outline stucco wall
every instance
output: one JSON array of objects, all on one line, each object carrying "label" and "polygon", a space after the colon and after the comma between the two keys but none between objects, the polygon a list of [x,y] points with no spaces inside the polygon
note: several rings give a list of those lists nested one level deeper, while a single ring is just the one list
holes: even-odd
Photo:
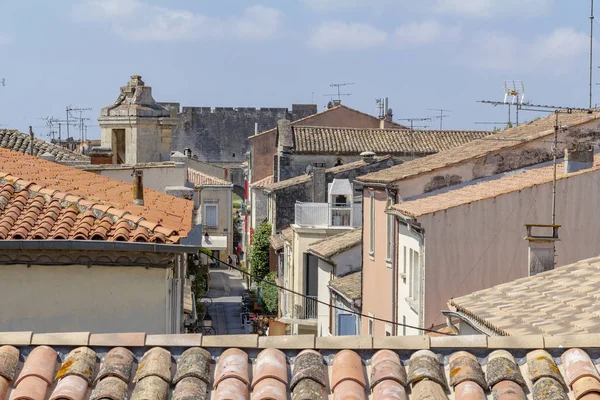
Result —
[{"label": "stucco wall", "polygon": [[[405,199],[452,185],[471,181],[478,178],[487,177],[552,160],[552,142],[541,142],[553,140],[553,133],[534,141],[525,143],[498,151],[493,152],[481,158],[465,161],[459,164],[441,168],[393,183],[399,190],[399,196]],[[589,141],[596,138],[598,129],[600,125],[600,121],[594,120],[575,128],[565,131],[559,131],[558,140],[562,143],[558,144],[559,157],[563,156],[566,142],[576,140]]]},{"label": "stucco wall", "polygon": [[[149,188],[164,193],[167,186],[185,186],[186,178],[186,168],[171,166],[151,167],[136,167],[137,170],[143,170],[143,183],[145,188]],[[89,172],[94,172],[107,177],[121,181],[131,183],[132,181],[132,167],[121,168],[115,169],[109,168],[101,170],[92,170]]]},{"label": "stucco wall", "polygon": [[[232,192],[231,188],[204,188],[199,191],[200,205],[200,212],[202,216],[203,231],[208,233],[210,235],[223,236],[227,236],[227,251],[221,251],[220,255],[222,260],[227,260],[227,253],[232,253],[233,248],[232,237]],[[205,204],[217,204],[218,220],[218,226],[216,227],[206,225],[204,220]]]},{"label": "stucco wall", "polygon": [[[551,201],[552,183],[539,186],[427,215],[417,218],[425,230],[425,326],[444,323],[440,311],[447,308],[446,304],[449,299],[528,275],[528,254],[524,223],[551,223]],[[597,240],[600,228],[594,221],[600,220],[600,170],[559,180],[557,184],[557,223],[562,225],[559,231],[560,241],[556,243],[556,265],[563,265],[600,254],[600,245]]]},{"label": "stucco wall", "polygon": [[0,314],[0,325],[4,331],[63,332],[93,332],[98,333],[129,332],[166,333],[167,273],[166,269],[137,267],[65,266],[51,266],[1,265],[0,270],[0,296],[5,306]]},{"label": "stucco wall", "polygon": [[[419,255],[419,264],[422,265],[422,242],[419,235],[405,225],[398,223],[398,241],[397,256],[398,276],[398,322],[408,325],[418,327],[420,323],[422,315],[422,297],[416,301],[406,301],[410,294],[410,283],[412,278],[410,265],[411,261],[410,254],[410,250],[416,251]],[[422,331],[415,329],[404,327],[398,327],[398,335],[421,335]],[[422,287],[423,284],[421,275],[418,284]]]},{"label": "stucco wall", "polygon": [[[385,208],[387,196],[384,191],[365,189],[363,193],[363,293],[362,303],[364,314],[372,313],[374,317],[391,320],[393,312],[392,307],[392,284],[393,278],[391,264],[385,262],[386,254],[386,219]],[[369,254],[369,243],[371,228],[369,221],[371,201],[370,194],[372,190],[375,195],[374,199],[375,207],[375,222],[374,226],[375,238],[373,255]],[[385,322],[374,321],[374,336],[385,336]],[[368,334],[368,318],[362,318],[362,334]]]},{"label": "stucco wall", "polygon": [[[319,258],[318,263],[318,300],[327,304],[330,304],[330,291],[327,286],[333,277],[333,266]],[[320,302],[317,307],[318,321],[318,336],[329,336],[330,322],[330,307]]]},{"label": "stucco wall", "polygon": [[252,204],[251,205],[251,227],[258,227],[268,216],[268,202],[267,195],[264,194],[261,189],[257,188],[253,188],[251,191]]}]

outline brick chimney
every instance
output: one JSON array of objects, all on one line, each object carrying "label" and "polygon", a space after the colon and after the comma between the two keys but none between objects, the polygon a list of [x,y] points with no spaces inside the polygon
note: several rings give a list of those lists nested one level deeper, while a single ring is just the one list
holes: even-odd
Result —
[{"label": "brick chimney", "polygon": [[[555,265],[555,242],[560,240],[558,236],[558,229],[561,225],[526,224],[527,236],[525,239],[528,241],[528,259],[529,275],[532,276],[542,272],[548,271],[554,269]],[[533,233],[533,228],[544,230],[545,235],[539,233],[537,234]]]},{"label": "brick chimney", "polygon": [[313,192],[312,201],[316,203],[325,203],[328,201],[327,196],[327,188],[326,171],[326,167],[324,163],[314,163],[312,170],[312,176]]},{"label": "brick chimney", "polygon": [[88,155],[89,155],[91,160],[91,164],[95,165],[104,164],[113,164],[113,157],[114,153],[113,153],[111,148],[107,147],[92,147],[89,151]]},{"label": "brick chimney", "polygon": [[564,156],[565,173],[570,173],[591,168],[594,161],[593,146],[585,143],[573,143],[565,148],[565,158]]},{"label": "brick chimney", "polygon": [[143,206],[144,204],[143,171],[141,170],[137,170],[134,168],[132,173],[133,179],[132,183],[133,201],[134,204]]}]

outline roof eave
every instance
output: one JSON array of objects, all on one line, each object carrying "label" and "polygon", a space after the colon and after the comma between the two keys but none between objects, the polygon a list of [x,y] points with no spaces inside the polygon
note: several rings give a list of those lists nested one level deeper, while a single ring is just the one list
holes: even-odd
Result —
[{"label": "roof eave", "polygon": [[176,244],[167,244],[142,242],[104,241],[96,240],[0,240],[0,250],[69,250],[92,251],[122,251],[154,252],[163,253],[167,252],[174,253],[194,253],[200,250],[201,246]]}]

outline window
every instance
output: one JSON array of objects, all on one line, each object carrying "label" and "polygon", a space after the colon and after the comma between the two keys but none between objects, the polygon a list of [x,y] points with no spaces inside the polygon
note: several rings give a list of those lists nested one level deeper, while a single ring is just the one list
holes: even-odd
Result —
[{"label": "window", "polygon": [[385,327],[385,336],[392,336],[392,326],[390,324],[386,324]]},{"label": "window", "polygon": [[374,253],[374,240],[375,218],[375,212],[374,195],[374,191],[370,191],[370,229],[369,248],[369,252],[372,256]]},{"label": "window", "polygon": [[203,222],[205,226],[212,227],[217,227],[218,225],[218,204],[212,204],[208,203],[210,204],[204,204],[204,215]]},{"label": "window", "polygon": [[419,253],[413,249],[409,249],[410,256],[409,259],[409,266],[410,270],[409,277],[409,297],[415,301],[419,301],[420,297],[420,278],[419,257]]},{"label": "window", "polygon": [[406,246],[403,246],[403,258],[402,260],[403,266],[402,278],[405,282],[406,280],[407,268],[408,261],[407,256],[408,258],[408,250]]},{"label": "window", "polygon": [[374,323],[373,318],[372,320],[373,314],[371,313],[369,313],[369,317],[370,317],[368,321],[368,334],[369,336],[373,336],[374,334]]},{"label": "window", "polygon": [[406,316],[404,315],[402,316],[403,332],[403,336],[406,336]]},{"label": "window", "polygon": [[392,254],[394,235],[394,218],[392,215],[388,215],[387,218],[387,238],[386,255],[386,259],[387,261],[391,261],[393,255]]}]

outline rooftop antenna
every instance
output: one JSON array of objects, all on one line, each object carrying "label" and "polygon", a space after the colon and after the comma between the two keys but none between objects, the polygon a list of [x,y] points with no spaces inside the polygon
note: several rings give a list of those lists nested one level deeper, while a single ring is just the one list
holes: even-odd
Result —
[{"label": "rooftop antenna", "polygon": [[6,85],[6,79],[4,78],[0,78],[0,86],[5,87]]},{"label": "rooftop antenna", "polygon": [[433,117],[440,120],[440,130],[442,130],[443,124],[443,118],[451,116],[448,114],[444,114],[444,112],[452,112],[452,110],[444,109],[427,109],[430,111],[439,111],[440,113],[440,115],[435,117]]},{"label": "rooftop antenna", "polygon": [[431,121],[431,117],[427,117],[423,118],[408,118],[400,119],[400,121],[409,121],[410,123],[411,139],[411,160],[414,160],[415,156],[415,147],[414,126],[414,122],[417,121]]},{"label": "rooftop antenna", "polygon": [[589,66],[589,108],[592,108],[592,92],[593,70],[593,34],[594,12],[594,0],[591,0],[591,4],[590,21],[590,43]]},{"label": "rooftop antenna", "polygon": [[351,93],[345,93],[347,94],[340,93],[340,87],[352,85],[356,84],[354,83],[333,83],[329,85],[331,86],[329,87],[336,87],[337,89],[337,97],[338,102],[341,102],[341,96],[344,95],[351,95]]},{"label": "rooftop antenna", "polygon": [[[83,134],[84,128],[83,130],[84,119],[82,116],[83,111],[90,111],[93,109],[91,108],[77,108],[71,107],[70,105],[66,107],[67,123],[67,135],[69,138],[69,117],[74,118],[69,114],[73,111],[79,112],[80,115],[79,118],[75,117],[75,119],[79,119],[79,123],[78,124],[80,132],[80,141],[83,142],[84,138],[83,139]],[[89,118],[85,118],[87,120],[89,120]]]}]

